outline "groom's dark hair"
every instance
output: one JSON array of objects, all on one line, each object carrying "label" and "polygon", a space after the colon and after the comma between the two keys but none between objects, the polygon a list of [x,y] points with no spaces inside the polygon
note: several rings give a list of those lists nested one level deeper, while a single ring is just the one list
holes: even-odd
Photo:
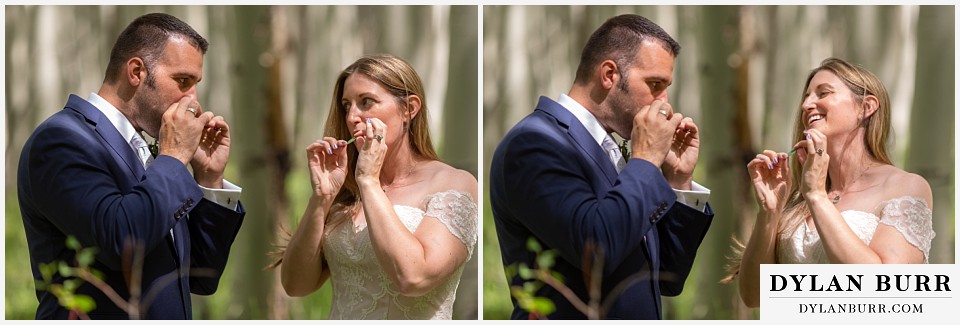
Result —
[{"label": "groom's dark hair", "polygon": [[155,81],[153,71],[154,64],[160,57],[166,45],[168,39],[172,37],[182,37],[195,47],[205,54],[208,47],[208,41],[187,24],[174,16],[162,13],[150,13],[137,18],[128,25],[119,35],[111,51],[110,58],[105,75],[105,82],[115,82],[124,64],[133,57],[139,57],[143,60],[148,72],[146,81],[148,85],[153,86]]},{"label": "groom's dark hair", "polygon": [[640,45],[644,41],[654,41],[658,43],[674,57],[678,57],[680,50],[680,45],[659,26],[646,18],[638,15],[624,14],[609,19],[592,34],[583,48],[579,65],[577,70],[575,82],[581,84],[589,80],[591,72],[598,64],[605,60],[611,59],[615,62],[622,73],[626,73],[633,61]]}]

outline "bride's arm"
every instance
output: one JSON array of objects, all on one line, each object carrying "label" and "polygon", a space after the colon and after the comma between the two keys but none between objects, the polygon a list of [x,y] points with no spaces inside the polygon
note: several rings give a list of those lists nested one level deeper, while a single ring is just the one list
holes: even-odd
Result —
[{"label": "bride's arm", "polygon": [[327,216],[336,195],[343,183],[346,173],[347,160],[346,141],[338,140],[331,137],[326,137],[310,145],[306,149],[313,191],[303,216],[284,252],[281,268],[281,283],[288,296],[304,296],[317,290],[329,276],[329,271],[325,269],[322,248],[322,241]]},{"label": "bride's arm", "polygon": [[[367,179],[359,182],[363,207],[368,229],[377,258],[389,278],[396,286],[403,296],[421,296],[446,281],[468,258],[468,250],[464,243],[459,239],[438,219],[425,216],[415,233],[411,233],[399,219],[390,201],[380,187],[379,180]],[[453,177],[436,177],[452,185],[451,189],[467,192],[476,197],[477,182],[469,173],[457,171]]]},{"label": "bride's arm", "polygon": [[295,297],[305,296],[317,290],[329,277],[329,270],[323,267],[325,265],[321,248],[324,231],[325,215],[329,209],[330,203],[313,195],[309,201],[307,208],[283,255],[283,261],[280,267],[281,271],[281,284],[288,295]]},{"label": "bride's arm", "polygon": [[[864,243],[852,230],[829,199],[824,196],[815,198],[814,202],[808,203],[814,216],[814,221],[828,257],[832,263],[879,264],[877,263],[894,264],[919,263],[924,262],[924,254],[919,248],[906,240],[903,234],[894,227],[881,223],[878,227],[869,245]],[[893,181],[896,185],[897,193],[892,193],[893,197],[911,196],[921,198],[926,202],[932,202],[932,195],[928,184],[922,177],[911,174],[904,174],[910,176],[897,176],[898,180]],[[880,218],[886,217],[881,213]]]}]

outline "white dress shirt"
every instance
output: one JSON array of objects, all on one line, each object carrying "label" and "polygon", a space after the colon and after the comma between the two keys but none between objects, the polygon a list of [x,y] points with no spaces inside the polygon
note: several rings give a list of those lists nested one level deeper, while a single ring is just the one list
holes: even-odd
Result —
[{"label": "white dress shirt", "polygon": [[[130,122],[120,111],[107,101],[97,94],[92,92],[86,100],[101,111],[118,131],[124,139],[129,145],[135,136],[143,140],[141,136]],[[236,211],[239,199],[242,189],[227,180],[223,180],[223,189],[215,189],[207,188],[198,184],[203,194],[205,199],[232,210]],[[135,148],[131,145],[132,150],[137,153],[137,148]]]},{"label": "white dress shirt", "polygon": [[[579,103],[565,94],[561,94],[556,101],[574,115],[587,130],[594,139],[598,146],[602,147],[601,143],[608,134],[595,116]],[[693,181],[691,190],[683,190],[673,189],[677,197],[677,202],[681,203],[703,212],[710,194],[710,190]],[[611,162],[616,165],[616,161]],[[627,156],[622,158],[629,159]]]}]

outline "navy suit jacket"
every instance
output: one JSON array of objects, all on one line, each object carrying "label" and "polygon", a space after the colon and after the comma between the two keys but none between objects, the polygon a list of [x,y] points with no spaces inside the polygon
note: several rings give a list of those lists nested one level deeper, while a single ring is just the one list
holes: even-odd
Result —
[{"label": "navy suit jacket", "polygon": [[[203,194],[184,164],[169,156],[158,156],[147,171],[129,144],[97,107],[72,94],[63,109],[39,125],[27,141],[21,153],[17,175],[19,203],[26,234],[33,274],[36,279],[42,279],[38,264],[63,260],[73,264],[75,252],[65,247],[66,236],[75,236],[83,247],[97,247],[97,252],[93,268],[102,272],[104,281],[125,299],[130,299],[130,289],[127,280],[131,266],[127,242],[136,242],[144,251],[141,286],[141,317],[147,319],[188,319],[192,317],[190,293],[210,295],[216,291],[232,243],[238,232],[245,213],[241,205],[236,212],[202,198]],[[129,317],[101,292],[89,284],[83,284],[76,293],[92,296],[97,306],[89,315],[92,319],[123,319]],[[49,291],[38,291],[37,319],[66,319],[69,314]],[[55,283],[65,279],[57,274]]]},{"label": "navy suit jacket", "polygon": [[[601,292],[603,301],[610,301],[603,318],[616,319],[662,319],[660,295],[678,295],[690,270],[697,250],[714,216],[708,204],[706,214],[683,204],[675,204],[676,196],[658,168],[643,159],[630,159],[619,175],[607,155],[573,114],[551,99],[542,96],[535,111],[523,119],[506,134],[494,153],[490,172],[491,202],[504,266],[520,263],[535,267],[535,255],[526,248],[528,238],[535,238],[545,250],[555,249],[559,256],[553,269],[562,275],[565,283],[585,302],[590,301],[583,263],[585,254],[594,259],[598,257],[587,247],[594,246],[602,250],[603,259]],[[586,317],[554,289],[545,285],[535,294],[553,300],[558,310],[546,317],[557,319],[582,319]],[[514,300],[513,319],[523,319],[529,316]],[[508,279],[509,284],[522,286],[524,281],[518,275]],[[621,291],[614,288],[626,280],[628,285]]]}]

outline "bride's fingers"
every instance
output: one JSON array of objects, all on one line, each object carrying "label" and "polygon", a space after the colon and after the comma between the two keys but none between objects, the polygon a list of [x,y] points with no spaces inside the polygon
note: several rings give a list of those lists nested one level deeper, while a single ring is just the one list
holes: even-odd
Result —
[{"label": "bride's fingers", "polygon": [[789,155],[785,153],[780,153],[778,154],[781,160],[781,162],[779,166],[780,170],[783,175],[789,175]]},{"label": "bride's fingers", "polygon": [[[365,135],[365,140],[370,140],[375,138],[375,131],[372,122],[371,118],[367,117],[365,121],[366,126],[364,131]],[[368,147],[369,143],[365,142],[365,143],[364,147]]]},{"label": "bride's fingers", "polygon": [[806,135],[805,137],[806,141],[803,148],[806,150],[808,157],[812,157],[813,154],[822,154],[822,148],[817,147],[814,141],[813,134],[810,132],[813,130],[805,130]]},{"label": "bride's fingers", "polygon": [[774,151],[770,150],[764,150],[762,154],[770,160],[774,166],[779,165],[781,161],[780,162],[780,157],[778,153]]}]

